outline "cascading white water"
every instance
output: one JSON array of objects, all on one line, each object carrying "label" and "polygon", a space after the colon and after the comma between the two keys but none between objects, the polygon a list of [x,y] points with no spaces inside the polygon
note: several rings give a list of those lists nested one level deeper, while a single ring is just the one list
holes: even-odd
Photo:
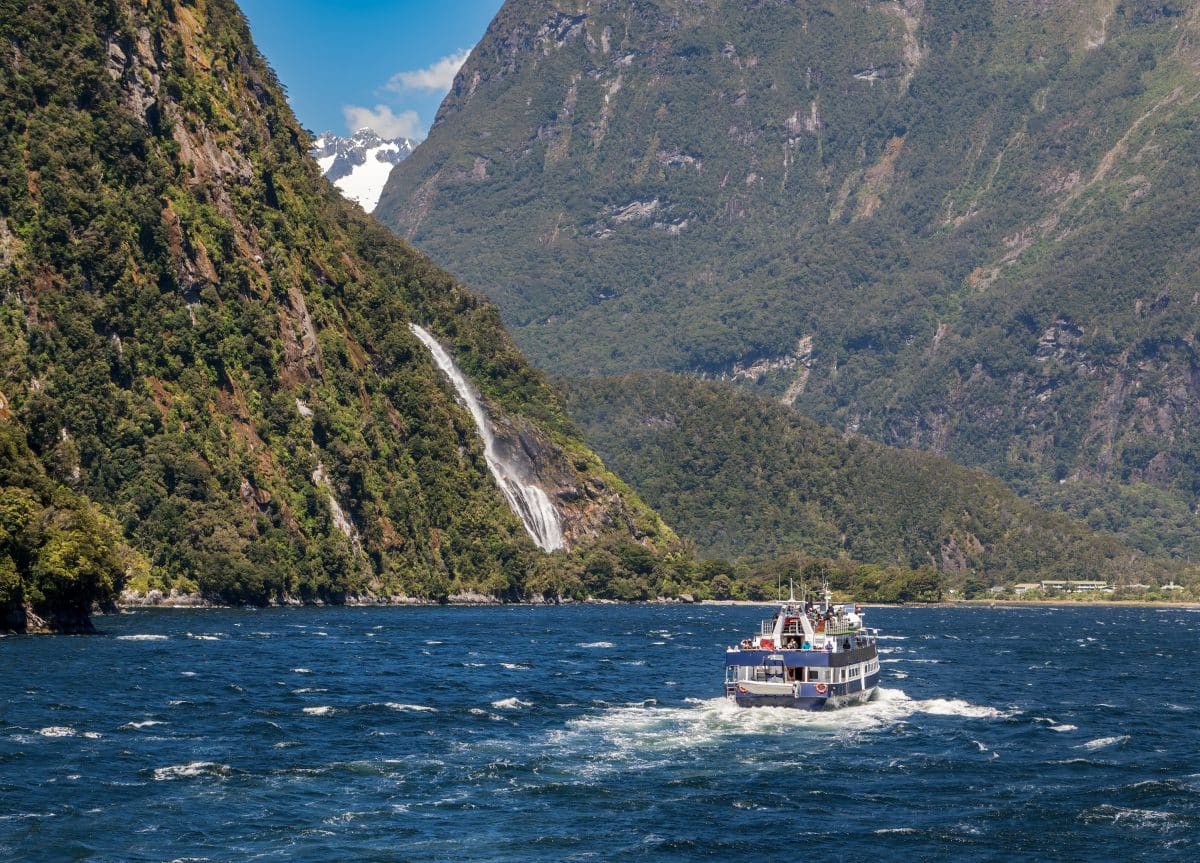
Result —
[{"label": "cascading white water", "polygon": [[564,547],[561,519],[546,493],[535,484],[524,481],[520,467],[502,455],[497,446],[488,415],[476,395],[470,383],[441,344],[420,326],[410,323],[409,328],[430,351],[437,365],[449,378],[459,397],[471,414],[484,445],[485,460],[499,487],[512,509],[521,519],[527,531],[537,545],[548,552]]}]

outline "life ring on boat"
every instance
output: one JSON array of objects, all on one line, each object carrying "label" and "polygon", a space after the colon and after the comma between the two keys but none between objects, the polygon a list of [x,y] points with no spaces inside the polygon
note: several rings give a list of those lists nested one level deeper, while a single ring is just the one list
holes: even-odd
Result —
[{"label": "life ring on boat", "polygon": [[826,694],[828,690],[828,686],[823,682],[819,682],[815,684],[815,691],[820,695]]}]

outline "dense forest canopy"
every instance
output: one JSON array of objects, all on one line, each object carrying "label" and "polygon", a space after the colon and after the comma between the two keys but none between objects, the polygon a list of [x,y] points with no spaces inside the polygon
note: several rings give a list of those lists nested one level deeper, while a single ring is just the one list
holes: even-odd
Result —
[{"label": "dense forest canopy", "polygon": [[1149,559],[1110,536],[1096,533],[1066,516],[1038,509],[986,474],[959,466],[942,457],[915,451],[899,452],[861,438],[849,437],[726,384],[661,373],[642,373],[623,376],[571,380],[569,405],[609,464],[616,468],[708,558],[765,562],[799,556],[864,563],[906,571],[931,570],[961,584],[968,576],[986,585],[1043,579],[1106,579],[1114,584],[1195,576],[1183,568]]}]

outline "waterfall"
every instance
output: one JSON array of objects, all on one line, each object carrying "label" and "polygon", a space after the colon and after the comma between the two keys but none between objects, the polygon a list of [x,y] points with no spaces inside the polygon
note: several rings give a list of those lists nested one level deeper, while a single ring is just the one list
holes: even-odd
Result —
[{"label": "waterfall", "polygon": [[469,382],[448,353],[428,332],[416,324],[409,323],[410,330],[430,351],[437,365],[448,377],[456,390],[460,402],[468,408],[484,444],[485,460],[501,491],[515,513],[521,518],[526,530],[538,546],[547,551],[553,551],[565,547],[560,517],[546,493],[536,484],[523,481],[525,473],[517,463],[501,454],[497,446],[488,415]]}]

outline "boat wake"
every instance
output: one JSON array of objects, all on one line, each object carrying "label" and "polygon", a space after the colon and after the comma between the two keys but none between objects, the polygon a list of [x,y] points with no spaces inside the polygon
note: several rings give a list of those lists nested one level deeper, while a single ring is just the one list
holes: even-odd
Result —
[{"label": "boat wake", "polygon": [[668,753],[716,745],[734,736],[805,732],[818,739],[842,740],[889,727],[918,715],[961,717],[965,719],[1002,719],[1012,714],[993,707],[973,704],[960,699],[912,699],[901,690],[880,687],[871,702],[832,710],[812,712],[773,707],[741,708],[726,698],[692,699],[688,707],[663,707],[648,705],[614,707],[573,720],[562,730],[552,735],[551,742],[572,747],[598,743],[614,754]]}]

